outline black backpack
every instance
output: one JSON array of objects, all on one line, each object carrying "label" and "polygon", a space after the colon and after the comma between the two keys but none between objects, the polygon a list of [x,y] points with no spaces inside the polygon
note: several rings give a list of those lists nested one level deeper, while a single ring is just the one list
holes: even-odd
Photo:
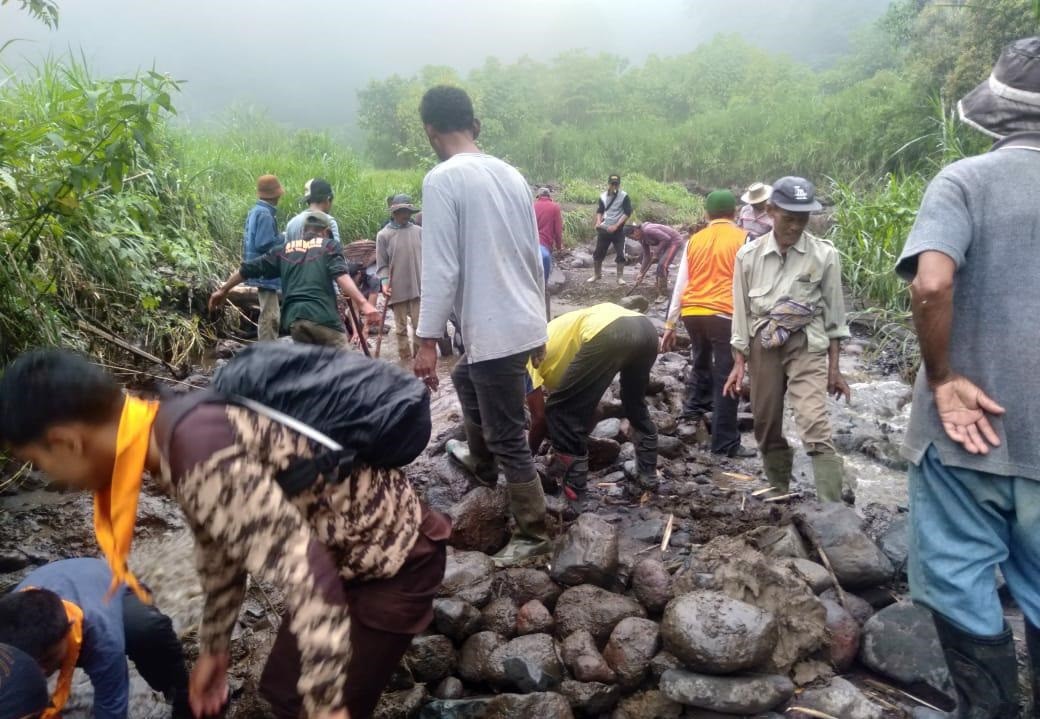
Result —
[{"label": "black backpack", "polygon": [[179,421],[192,409],[203,403],[228,403],[240,405],[279,422],[304,435],[323,447],[313,458],[295,460],[275,478],[289,497],[309,487],[320,474],[340,480],[350,474],[356,462],[378,468],[402,467],[413,461],[426,448],[431,434],[430,399],[426,385],[401,368],[351,352],[311,345],[274,342],[257,344],[243,351],[215,374],[211,387],[163,403],[160,434],[163,452],[169,457],[168,443]]}]

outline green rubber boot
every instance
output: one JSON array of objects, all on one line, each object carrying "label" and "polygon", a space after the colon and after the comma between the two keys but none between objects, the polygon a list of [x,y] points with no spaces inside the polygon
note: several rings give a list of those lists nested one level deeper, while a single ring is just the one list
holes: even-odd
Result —
[{"label": "green rubber boot", "polygon": [[446,453],[466,469],[481,484],[488,487],[496,487],[498,480],[498,468],[497,463],[487,446],[480,426],[466,420],[464,425],[468,441],[450,440],[445,444]]},{"label": "green rubber boot", "polygon": [[528,482],[507,484],[511,510],[517,525],[509,544],[491,558],[497,567],[508,567],[536,557],[547,555],[552,551],[546,520],[546,507],[544,494],[540,478],[536,477]]},{"label": "green rubber boot", "polygon": [[767,480],[774,489],[786,493],[790,491],[793,460],[793,450],[788,448],[773,450],[763,453],[763,465]]},{"label": "green rubber boot", "polygon": [[844,466],[842,458],[834,454],[817,454],[812,457],[813,471],[818,501],[823,502],[841,502],[844,477]]},{"label": "green rubber boot", "polygon": [[621,263],[616,264],[617,280],[617,284],[620,286],[624,286],[627,284],[624,278],[625,264]]}]

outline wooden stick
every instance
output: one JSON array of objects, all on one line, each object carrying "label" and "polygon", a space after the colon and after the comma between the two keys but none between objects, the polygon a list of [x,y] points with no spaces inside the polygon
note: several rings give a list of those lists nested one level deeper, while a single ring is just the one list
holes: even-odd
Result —
[{"label": "wooden stick", "polygon": [[747,494],[745,492],[743,495],[742,493],[742,498],[740,510],[741,512],[745,511],[746,502],[747,498]]},{"label": "wooden stick", "polygon": [[384,335],[386,319],[389,307],[389,298],[384,296],[384,308],[383,306],[381,317],[374,356],[376,358],[380,357],[382,343]]},{"label": "wooden stick", "polygon": [[936,712],[943,713],[941,709],[916,696],[896,687],[871,679],[866,679],[865,683],[870,686],[882,691],[886,691],[898,694]]},{"label": "wooden stick", "polygon": [[347,300],[347,307],[349,316],[354,325],[355,337],[357,337],[359,344],[366,357],[371,357],[371,353],[369,349],[366,341],[362,333],[363,326],[356,309],[351,300]]},{"label": "wooden stick", "polygon": [[751,496],[756,497],[766,494],[773,491],[775,489],[771,486],[752,492]]},{"label": "wooden stick", "polygon": [[670,514],[666,524],[661,545],[661,552],[666,552],[672,535],[674,523],[674,514]]},{"label": "wooden stick", "polygon": [[823,548],[821,543],[815,535],[815,532],[807,530],[805,533],[813,545],[819,555],[824,566],[827,570],[832,580],[841,605],[850,615],[852,615],[845,592],[838,579],[829,558]]},{"label": "wooden stick", "polygon": [[735,479],[742,481],[753,481],[754,477],[745,474],[730,472],[723,472],[722,475],[730,478]]},{"label": "wooden stick", "polygon": [[180,372],[166,361],[152,354],[138,348],[126,341],[114,335],[91,324],[85,320],[81,319],[77,323],[80,328],[97,336],[133,354],[154,364],[158,364],[166,368],[176,379],[183,379],[184,373]]},{"label": "wooden stick", "polygon": [[795,497],[801,496],[801,492],[795,492],[786,494],[775,497],[770,497],[763,500],[763,501],[768,503],[777,502],[789,499]]},{"label": "wooden stick", "polygon": [[785,713],[796,712],[820,719],[840,719],[840,718],[817,710],[798,706],[788,707]]}]

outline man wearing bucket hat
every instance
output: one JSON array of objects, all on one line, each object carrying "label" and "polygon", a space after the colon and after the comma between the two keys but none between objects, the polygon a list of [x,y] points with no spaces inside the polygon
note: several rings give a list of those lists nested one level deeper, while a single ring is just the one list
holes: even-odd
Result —
[{"label": "man wearing bucket hat", "polygon": [[812,236],[805,229],[811,213],[821,210],[813,184],[803,177],[783,177],[773,185],[769,208],[775,229],[740,249],[734,266],[732,340],[735,364],[724,389],[732,397],[739,396],[747,365],[752,375],[752,408],[755,419],[755,433],[768,481],[775,489],[785,493],[790,486],[793,452],[783,433],[785,398],[791,403],[799,433],[812,462],[818,498],[823,502],[842,500],[844,467],[833,442],[827,400],[828,394],[849,399],[851,393],[839,369],[840,340],[850,335],[846,320],[838,251],[829,241]]},{"label": "man wearing bucket hat", "polygon": [[[275,175],[261,175],[257,182],[257,201],[246,217],[243,241],[243,262],[254,261],[282,243],[277,229],[277,205],[285,191]],[[258,340],[269,341],[277,339],[279,334],[280,312],[279,293],[281,289],[280,279],[253,279],[246,284],[257,288],[260,311],[258,323]]]},{"label": "man wearing bucket hat", "polygon": [[760,182],[755,182],[747,188],[746,192],[740,198],[744,205],[741,209],[736,224],[748,232],[752,239],[756,239],[770,232],[773,228],[773,224],[768,212],[767,203],[772,193],[772,187]]},{"label": "man wearing bucket hat", "polygon": [[603,262],[610,248],[613,247],[616,256],[617,280],[618,285],[624,285],[625,249],[625,238],[624,225],[633,213],[631,199],[621,187],[621,179],[618,174],[609,175],[607,190],[602,194],[598,204],[595,219],[595,225],[597,233],[597,244],[593,254],[594,264],[594,276],[587,281],[595,282],[601,279]]},{"label": "man wearing bucket hat", "polygon": [[910,462],[910,584],[913,600],[931,609],[958,697],[958,717],[988,718],[1018,716],[1019,690],[1015,645],[997,593],[995,574],[998,565],[1026,621],[1025,637],[1031,659],[1035,695],[1040,687],[1040,443],[1037,408],[1040,400],[1035,358],[1040,355],[1040,338],[1034,319],[1040,308],[1040,254],[1040,209],[1035,192],[1040,183],[1040,36],[1019,40],[1004,50],[989,78],[960,101],[958,108],[962,121],[996,140],[990,152],[946,166],[930,183],[895,271],[911,283],[912,309],[924,363],[917,377],[904,453]]},{"label": "man wearing bucket hat", "polygon": [[285,241],[290,242],[301,239],[303,233],[305,218],[312,212],[320,212],[329,215],[331,221],[330,227],[332,238],[341,243],[340,234],[336,220],[329,214],[333,203],[334,195],[331,185],[328,181],[320,178],[313,178],[306,183],[304,200],[308,207],[288,221],[285,231]]},{"label": "man wearing bucket hat", "polygon": [[412,217],[418,210],[408,195],[401,194],[395,196],[390,208],[392,221],[379,232],[376,239],[377,259],[377,273],[380,279],[382,290],[394,315],[394,322],[400,360],[411,359],[418,348],[418,336],[413,343],[409,341],[408,329],[410,320],[414,332],[418,326],[420,307],[422,262],[421,228],[412,222]]}]

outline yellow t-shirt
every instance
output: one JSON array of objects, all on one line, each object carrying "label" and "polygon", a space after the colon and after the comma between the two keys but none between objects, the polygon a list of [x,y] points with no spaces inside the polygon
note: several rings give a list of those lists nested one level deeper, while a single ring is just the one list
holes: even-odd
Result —
[{"label": "yellow t-shirt", "polygon": [[625,317],[640,317],[639,313],[631,311],[612,303],[603,303],[591,307],[563,314],[549,323],[547,327],[548,339],[546,346],[546,356],[537,370],[529,362],[528,371],[531,377],[534,389],[544,386],[551,391],[558,386],[571,362],[581,347],[595,337],[604,329],[616,320]]}]

